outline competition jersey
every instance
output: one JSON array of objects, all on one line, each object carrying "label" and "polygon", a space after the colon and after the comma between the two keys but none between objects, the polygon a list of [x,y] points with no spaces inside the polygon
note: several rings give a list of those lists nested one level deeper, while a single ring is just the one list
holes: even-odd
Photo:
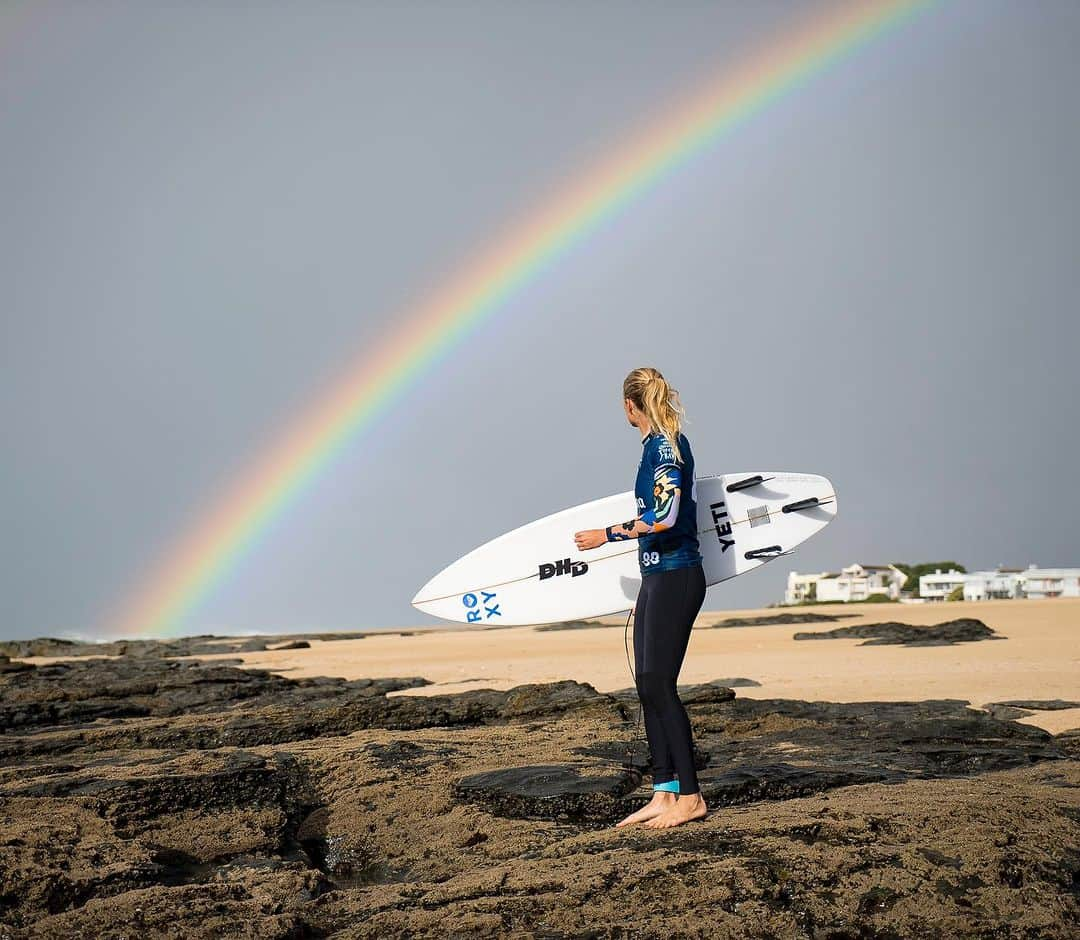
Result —
[{"label": "competition jersey", "polygon": [[[659,520],[666,522],[671,528],[639,536],[639,568],[642,575],[702,564],[697,535],[697,514],[694,481],[694,458],[687,438],[680,432],[678,442],[684,463],[677,462],[670,442],[662,434],[652,431],[642,440],[643,450],[635,485],[635,494],[639,516],[651,524]],[[674,523],[669,517],[674,487],[680,490],[679,505]]]}]

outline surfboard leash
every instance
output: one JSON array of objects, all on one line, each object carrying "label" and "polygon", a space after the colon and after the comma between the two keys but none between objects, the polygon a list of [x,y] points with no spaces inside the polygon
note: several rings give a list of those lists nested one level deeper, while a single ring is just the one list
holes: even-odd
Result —
[{"label": "surfboard leash", "polygon": [[[637,724],[634,735],[627,744],[626,760],[622,768],[629,773],[634,773],[632,758],[633,754],[631,743],[641,732],[642,710],[642,705],[639,694],[638,699],[639,706]],[[624,628],[624,648],[626,653],[629,670],[632,678],[632,683],[636,692],[636,678],[630,656],[628,644],[628,631],[630,622],[636,613],[636,602],[628,615],[627,622]]]}]

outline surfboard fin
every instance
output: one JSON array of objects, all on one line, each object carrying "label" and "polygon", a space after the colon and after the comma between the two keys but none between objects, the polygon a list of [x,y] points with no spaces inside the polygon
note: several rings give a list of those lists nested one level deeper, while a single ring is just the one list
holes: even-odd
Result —
[{"label": "surfboard fin", "polygon": [[784,551],[780,545],[775,545],[749,551],[743,554],[746,560],[769,560],[784,555],[791,554],[793,550]]},{"label": "surfboard fin", "polygon": [[817,497],[810,497],[783,506],[781,511],[785,514],[813,508],[819,505],[820,501]]},{"label": "surfboard fin", "polygon": [[755,475],[730,484],[726,488],[726,492],[731,493],[757,486],[774,478],[770,477],[767,478],[760,475]]}]

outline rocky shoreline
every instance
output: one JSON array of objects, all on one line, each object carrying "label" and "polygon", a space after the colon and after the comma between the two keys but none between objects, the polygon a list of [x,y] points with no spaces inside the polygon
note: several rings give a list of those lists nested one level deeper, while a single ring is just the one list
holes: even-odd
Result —
[{"label": "rocky shoreline", "polygon": [[996,632],[981,621],[973,618],[959,618],[938,624],[917,626],[894,621],[838,627],[827,631],[794,633],[793,640],[815,640],[839,638],[865,638],[861,646],[880,645],[929,646],[952,645],[957,643],[1007,639]]},{"label": "rocky shoreline", "polygon": [[611,824],[650,797],[647,753],[633,689],[606,694],[572,680],[444,695],[409,695],[408,690],[430,685],[425,677],[296,680],[223,661],[178,660],[140,648],[109,658],[80,658],[35,665],[0,658],[0,937],[148,937],[595,936],[882,938],[921,937],[1069,937],[1080,919],[1080,730],[1054,734],[1011,720],[1032,709],[1068,707],[1076,703],[1030,700],[990,703],[980,710],[958,700],[841,703],[738,698],[728,679],[679,688],[694,724],[701,788],[711,811],[706,820],[665,831],[614,829]]},{"label": "rocky shoreline", "polygon": [[[374,634],[367,632],[340,632],[340,633],[221,637],[209,635],[183,637],[169,640],[145,639],[128,639],[100,642],[50,637],[20,640],[0,641],[0,657],[22,659],[35,657],[62,658],[93,656],[123,656],[131,658],[162,658],[260,652],[269,650],[309,648],[312,638],[324,642],[361,639]],[[409,635],[410,631],[402,631],[399,635]],[[397,631],[387,631],[384,635],[390,635]]]}]

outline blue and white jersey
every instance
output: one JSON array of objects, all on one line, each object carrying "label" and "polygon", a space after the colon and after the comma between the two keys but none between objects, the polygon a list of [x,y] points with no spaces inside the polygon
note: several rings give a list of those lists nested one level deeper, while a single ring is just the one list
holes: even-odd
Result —
[{"label": "blue and white jersey", "polygon": [[694,485],[694,459],[687,437],[680,432],[678,442],[684,462],[679,463],[670,442],[660,433],[652,431],[642,440],[643,450],[635,485],[635,496],[640,517],[648,524],[665,526],[662,530],[639,536],[639,567],[642,575],[702,564],[697,533],[697,515]]}]

